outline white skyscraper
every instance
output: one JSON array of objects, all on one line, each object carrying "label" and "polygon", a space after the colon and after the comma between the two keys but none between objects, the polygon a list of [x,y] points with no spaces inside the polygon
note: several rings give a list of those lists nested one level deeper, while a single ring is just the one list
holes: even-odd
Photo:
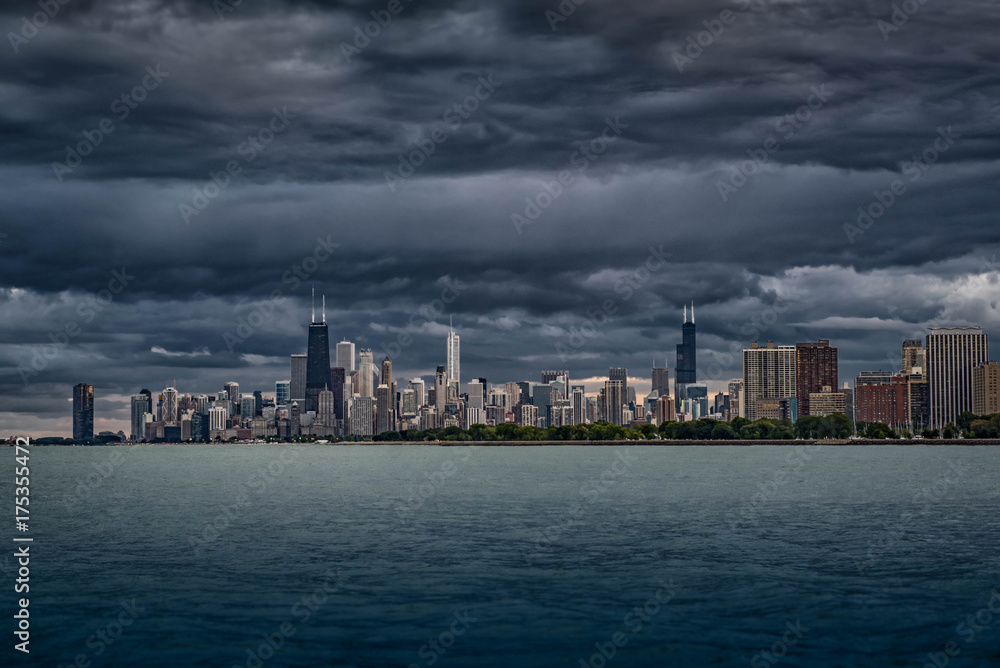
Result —
[{"label": "white skyscraper", "polygon": [[460,337],[456,334],[452,328],[447,337],[447,373],[448,383],[455,387],[456,395],[460,392],[459,388],[460,378]]},{"label": "white skyscraper", "polygon": [[345,340],[336,344],[336,367],[344,368],[347,377],[357,369],[355,359],[355,343]]},{"label": "white skyscraper", "polygon": [[372,436],[374,428],[374,402],[371,397],[356,395],[353,401],[351,421],[351,433],[355,435],[364,436]]},{"label": "white skyscraper", "polygon": [[374,378],[373,354],[370,349],[360,350],[359,383],[359,388],[358,393],[363,397],[367,397],[374,398],[374,391],[375,389],[373,384]]},{"label": "white skyscraper", "polygon": [[480,409],[480,410],[484,408],[484,404],[483,400],[484,392],[483,384],[478,381],[470,381],[468,384],[468,407]]},{"label": "white skyscraper", "polygon": [[982,328],[932,328],[926,339],[925,355],[927,368],[926,372],[930,387],[930,423],[932,428],[940,429],[950,422],[954,423],[960,414],[973,409],[973,369],[988,360],[988,339]]}]

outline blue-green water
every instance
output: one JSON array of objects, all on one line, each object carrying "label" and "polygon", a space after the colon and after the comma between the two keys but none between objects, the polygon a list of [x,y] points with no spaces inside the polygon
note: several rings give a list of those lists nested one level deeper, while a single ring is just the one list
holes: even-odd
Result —
[{"label": "blue-green water", "polygon": [[[157,666],[847,666],[1000,665],[1000,562],[1000,449],[985,447],[626,447],[258,446],[31,448],[30,658],[13,651],[15,597],[9,594],[4,665]],[[13,447],[1,494],[13,498]],[[13,558],[0,559],[7,588],[16,576]]]}]

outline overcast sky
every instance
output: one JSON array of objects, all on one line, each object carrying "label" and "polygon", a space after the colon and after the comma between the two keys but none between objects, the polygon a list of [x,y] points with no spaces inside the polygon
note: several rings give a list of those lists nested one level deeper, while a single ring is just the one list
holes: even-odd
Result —
[{"label": "overcast sky", "polygon": [[[267,392],[288,375],[288,354],[305,351],[311,284],[325,296],[332,342],[344,338],[393,356],[397,379],[430,374],[444,360],[449,317],[462,339],[462,379],[539,380],[542,369],[568,368],[572,380],[605,377],[609,366],[625,366],[644,395],[653,359],[673,366],[685,302],[697,305],[699,376],[715,390],[741,373],[737,351],[756,338],[785,344],[828,337],[840,350],[841,379],[898,363],[900,341],[941,325],[979,325],[996,335],[1000,97],[1000,6],[993,0],[924,3],[910,16],[885,1],[618,0],[481,2],[436,0],[341,2],[277,0],[70,0],[49,19],[36,2],[4,1],[0,19],[6,38],[0,48],[0,203],[0,434],[71,434],[71,386],[82,381],[96,386],[96,429],[128,430],[128,397],[142,388],[214,393],[227,381]],[[572,335],[606,304],[611,312],[581,338]],[[859,206],[881,215],[857,225]]]}]

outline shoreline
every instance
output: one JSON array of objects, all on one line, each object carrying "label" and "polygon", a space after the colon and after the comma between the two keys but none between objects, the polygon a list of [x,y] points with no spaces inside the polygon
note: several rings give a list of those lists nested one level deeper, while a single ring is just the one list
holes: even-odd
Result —
[{"label": "shoreline", "polygon": [[892,440],[860,439],[817,439],[774,441],[716,440],[676,440],[660,439],[656,440],[574,441],[345,441],[324,443],[264,442],[140,443],[122,443],[91,445],[57,444],[32,444],[31,447],[78,447],[187,446],[302,445],[311,445],[329,447],[352,445],[390,446],[407,445],[432,445],[444,447],[458,447],[472,445],[479,447],[581,446],[739,446],[743,447],[764,446],[826,445],[839,446],[900,446],[921,445],[944,446],[1000,446],[1000,439],[900,439]]}]

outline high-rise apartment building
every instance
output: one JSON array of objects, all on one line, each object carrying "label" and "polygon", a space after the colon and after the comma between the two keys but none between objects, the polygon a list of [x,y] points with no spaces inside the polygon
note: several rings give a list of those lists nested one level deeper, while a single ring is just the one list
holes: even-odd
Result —
[{"label": "high-rise apartment building", "polygon": [[94,387],[83,382],[73,387],[73,439],[77,441],[90,440],[94,438]]},{"label": "high-rise apartment building", "polygon": [[374,402],[371,397],[359,395],[355,395],[353,399],[351,413],[351,433],[358,436],[372,436],[374,427]]},{"label": "high-rise apartment building", "polygon": [[[172,387],[168,387],[163,390],[162,396],[163,398],[161,421],[172,425],[179,421],[178,404],[178,393],[176,389]],[[237,398],[237,406],[238,404],[238,396]]]},{"label": "high-rise apartment building", "polygon": [[988,360],[988,338],[981,328],[932,328],[926,339],[925,355],[927,367],[926,373],[930,387],[931,427],[939,429],[950,423],[954,423],[960,414],[973,409],[973,371],[976,366],[983,364]]},{"label": "high-rise apartment building", "polygon": [[998,394],[998,381],[1000,381],[1000,368],[995,360],[977,365],[973,370],[973,405],[972,412],[979,416],[992,415],[1000,412],[1000,394]]},{"label": "high-rise apartment building", "polygon": [[[743,407],[746,418],[752,421],[758,419],[757,401],[763,399],[775,399],[796,398],[796,346],[777,346],[769,340],[762,349],[756,342],[751,343],[751,348],[743,350],[743,390],[744,394]],[[791,413],[797,416],[797,407],[792,407]]]},{"label": "high-rise apartment building", "polygon": [[822,339],[816,342],[797,343],[795,347],[796,351],[796,386],[797,408],[799,415],[811,415],[810,408],[810,394],[821,393],[824,387],[835,388],[839,387],[838,366],[838,349],[830,346],[830,341]]},{"label": "high-rise apartment building", "polygon": [[586,423],[586,403],[583,389],[579,387],[573,387],[571,398],[573,411],[572,416],[572,424],[577,425]]},{"label": "high-rise apartment building", "polygon": [[889,382],[880,382],[881,378],[873,377],[871,382],[863,382],[855,387],[854,399],[855,403],[855,420],[859,423],[869,423],[881,422],[895,429],[908,428],[909,396],[908,376],[900,374],[890,375]]},{"label": "high-rise apartment building", "polygon": [[824,386],[821,392],[815,393],[810,393],[809,399],[810,403],[810,415],[818,417],[822,417],[838,413],[846,415],[846,396],[841,392],[837,391],[835,387],[828,386]]},{"label": "high-rise apartment building", "polygon": [[728,385],[728,393],[730,398],[729,407],[729,419],[731,420],[737,417],[745,417],[745,407],[744,400],[745,398],[743,390],[743,379],[732,379]]}]

